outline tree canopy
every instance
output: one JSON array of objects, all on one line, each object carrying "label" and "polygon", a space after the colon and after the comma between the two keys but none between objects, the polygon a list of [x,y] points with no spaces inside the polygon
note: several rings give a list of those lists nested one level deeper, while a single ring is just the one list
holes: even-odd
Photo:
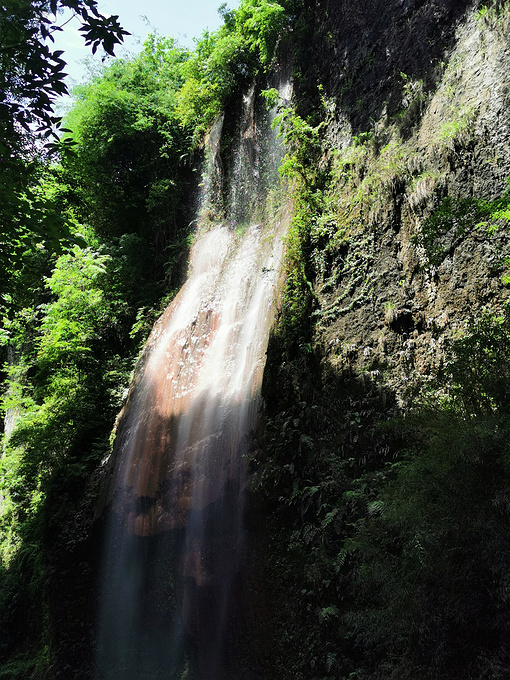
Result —
[{"label": "tree canopy", "polygon": [[72,10],[80,19],[83,38],[94,52],[101,45],[108,54],[113,54],[115,45],[120,44],[127,33],[120,25],[117,16],[105,17],[98,10],[96,0],[6,0],[0,7],[0,211],[3,218],[0,245],[0,293],[6,293],[22,264],[23,256],[36,242],[53,251],[58,250],[60,242],[70,235],[63,219],[49,209],[37,188],[44,159],[58,147],[58,131],[62,120],[55,114],[54,104],[57,97],[67,93],[64,52],[52,49],[55,32],[62,30],[58,23],[59,13],[66,8]]}]

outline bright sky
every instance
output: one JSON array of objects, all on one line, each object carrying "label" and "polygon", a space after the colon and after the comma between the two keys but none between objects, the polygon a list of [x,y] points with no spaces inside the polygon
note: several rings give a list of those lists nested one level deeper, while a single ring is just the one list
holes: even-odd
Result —
[{"label": "bright sky", "polygon": [[[98,7],[104,15],[118,15],[121,25],[132,34],[125,39],[123,48],[116,47],[116,55],[121,56],[126,51],[134,53],[140,51],[142,44],[148,33],[157,31],[161,35],[174,37],[184,46],[193,47],[193,38],[199,37],[205,29],[214,31],[223,23],[217,9],[224,0],[99,0]],[[64,50],[63,58],[67,61],[68,86],[72,87],[82,81],[88,72],[84,62],[91,54],[90,47],[86,47],[79,31],[80,23],[76,17],[64,26],[64,31],[55,34],[55,49]],[[240,0],[227,0],[228,8],[236,8]],[[58,22],[61,26],[71,14],[58,16]],[[100,63],[103,53],[98,50],[94,60]]]}]

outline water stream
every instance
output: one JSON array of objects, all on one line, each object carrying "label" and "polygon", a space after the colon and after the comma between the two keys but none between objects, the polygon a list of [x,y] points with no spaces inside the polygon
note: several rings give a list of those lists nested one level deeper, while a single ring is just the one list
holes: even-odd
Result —
[{"label": "water stream", "polygon": [[[191,252],[188,280],[153,329],[136,370],[133,384],[118,423],[114,450],[109,469],[109,515],[97,652],[97,679],[106,680],[184,679],[221,680],[229,676],[229,647],[239,612],[239,585],[245,559],[245,539],[243,522],[247,456],[253,444],[260,404],[260,390],[283,250],[282,239],[287,220],[273,216],[269,224],[260,224],[260,202],[267,199],[267,186],[276,183],[275,134],[259,125],[254,114],[254,94],[251,90],[246,99],[233,180],[229,192],[231,207],[227,221],[200,229]],[[211,158],[204,182],[206,192],[218,184],[217,151],[222,122],[213,131]],[[270,171],[262,151],[269,146],[274,151]],[[201,204],[202,213],[212,197],[205,195]]]}]

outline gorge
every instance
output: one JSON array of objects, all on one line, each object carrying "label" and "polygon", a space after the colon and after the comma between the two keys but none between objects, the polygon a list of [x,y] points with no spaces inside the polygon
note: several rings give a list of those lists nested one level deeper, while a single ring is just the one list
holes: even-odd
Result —
[{"label": "gorge", "polygon": [[46,241],[21,255],[6,298],[4,393],[5,434],[1,473],[0,678],[103,680],[287,680],[507,680],[509,664],[510,374],[509,247],[510,194],[509,3],[504,1],[427,0],[243,0],[235,11],[222,7],[223,27],[187,52],[171,40],[153,35],[139,56],[112,61],[96,79],[78,91],[78,102],[66,121],[77,148],[36,185],[48,211],[65,221],[74,239],[52,254]]}]

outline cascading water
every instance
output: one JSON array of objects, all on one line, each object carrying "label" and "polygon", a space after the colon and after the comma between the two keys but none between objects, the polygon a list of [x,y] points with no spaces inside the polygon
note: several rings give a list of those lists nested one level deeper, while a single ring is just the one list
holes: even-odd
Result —
[{"label": "cascading water", "polygon": [[[233,182],[229,194],[232,205],[228,227],[220,223],[198,234],[191,254],[189,276],[183,288],[155,326],[137,368],[133,384],[118,424],[114,450],[109,469],[109,519],[97,656],[97,678],[103,680],[139,680],[165,678],[196,678],[207,680],[230,678],[228,648],[237,612],[239,581],[244,556],[243,503],[246,479],[245,468],[260,407],[260,389],[283,248],[282,239],[286,219],[273,219],[271,225],[254,223],[255,210],[265,194],[264,184],[276,182],[277,153],[269,175],[259,151],[269,137],[276,146],[275,134],[261,133],[254,114],[254,90],[247,95]],[[204,185],[209,192],[217,183],[217,157],[221,120],[213,131],[210,169]]]}]

